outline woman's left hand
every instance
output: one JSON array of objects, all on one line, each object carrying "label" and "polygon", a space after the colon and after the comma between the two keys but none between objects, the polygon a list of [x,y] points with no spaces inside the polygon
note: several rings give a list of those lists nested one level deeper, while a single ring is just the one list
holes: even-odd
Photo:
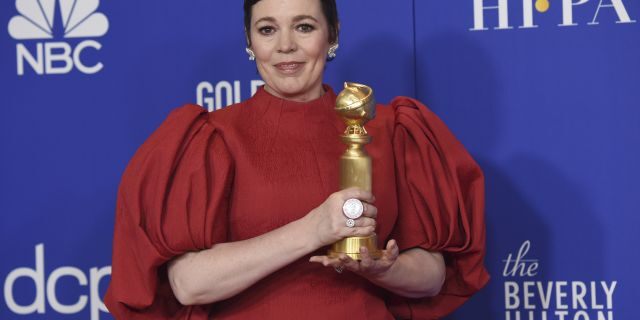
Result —
[{"label": "woman's left hand", "polygon": [[378,259],[372,259],[368,251],[365,247],[360,248],[361,260],[354,260],[345,254],[340,254],[340,256],[336,258],[331,258],[327,256],[312,256],[309,261],[323,264],[326,267],[332,267],[336,269],[336,271],[348,270],[361,275],[367,278],[375,278],[383,276],[389,271],[397,260],[399,255],[399,249],[395,240],[390,240],[387,244],[386,250],[382,250],[382,256]]}]

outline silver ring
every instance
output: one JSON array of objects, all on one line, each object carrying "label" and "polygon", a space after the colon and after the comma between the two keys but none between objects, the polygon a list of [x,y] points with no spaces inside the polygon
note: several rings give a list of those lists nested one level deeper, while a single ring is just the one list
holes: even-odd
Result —
[{"label": "silver ring", "polygon": [[350,228],[353,228],[355,225],[355,220],[353,219],[347,219],[346,222],[346,226]]},{"label": "silver ring", "polygon": [[335,271],[340,274],[342,273],[344,269],[343,266],[336,266],[338,267],[334,267]]},{"label": "silver ring", "polygon": [[343,213],[347,218],[352,219],[357,219],[361,217],[364,211],[364,206],[363,204],[360,200],[353,198],[346,200],[343,205]]}]

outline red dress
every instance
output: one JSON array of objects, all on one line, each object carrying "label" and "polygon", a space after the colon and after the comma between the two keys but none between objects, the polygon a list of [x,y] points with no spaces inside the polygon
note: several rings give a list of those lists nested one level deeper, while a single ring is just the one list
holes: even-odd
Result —
[{"label": "red dress", "polygon": [[[116,319],[388,319],[394,318],[435,319],[451,312],[489,280],[483,262],[485,252],[484,197],[483,175],[477,164],[438,118],[417,101],[402,97],[394,99],[389,106],[378,106],[376,118],[365,126],[374,141],[366,148],[373,160],[373,191],[379,211],[377,232],[382,246],[390,239],[396,239],[401,250],[418,247],[443,253],[447,267],[446,281],[439,296],[423,299],[406,299],[394,295],[349,272],[338,274],[331,268],[308,262],[308,255],[272,274],[232,298],[209,305],[184,307],[175,299],[167,279],[166,262],[186,252],[206,249],[217,243],[237,241],[258,236],[304,216],[338,189],[338,159],[346,147],[338,139],[345,127],[333,110],[337,95],[327,86],[327,94],[309,103],[292,102],[272,96],[262,88],[247,101],[210,113],[198,106],[188,105],[176,109],[138,150],[124,173],[118,195],[114,240],[113,271],[105,302]],[[325,247],[310,255],[325,254]]]}]

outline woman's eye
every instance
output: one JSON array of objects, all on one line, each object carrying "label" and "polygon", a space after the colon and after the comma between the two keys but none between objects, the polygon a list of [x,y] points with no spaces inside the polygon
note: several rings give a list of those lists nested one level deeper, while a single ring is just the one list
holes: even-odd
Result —
[{"label": "woman's eye", "polygon": [[315,31],[315,27],[309,24],[300,24],[302,25],[298,25],[297,28],[298,30],[304,33],[308,33],[313,31],[314,29]]},{"label": "woman's eye", "polygon": [[259,33],[265,35],[269,35],[275,32],[275,28],[269,26],[265,26],[258,29]]}]

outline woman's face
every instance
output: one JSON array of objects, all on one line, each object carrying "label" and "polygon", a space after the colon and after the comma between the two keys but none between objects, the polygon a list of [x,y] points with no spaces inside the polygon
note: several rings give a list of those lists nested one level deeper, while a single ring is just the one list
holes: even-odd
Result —
[{"label": "woman's face", "polygon": [[250,32],[251,48],[255,53],[257,68],[266,84],[265,89],[276,96],[297,101],[308,101],[318,98],[323,94],[322,81],[327,52],[330,45],[328,41],[328,25],[322,10],[320,0],[262,0],[253,5]]}]

